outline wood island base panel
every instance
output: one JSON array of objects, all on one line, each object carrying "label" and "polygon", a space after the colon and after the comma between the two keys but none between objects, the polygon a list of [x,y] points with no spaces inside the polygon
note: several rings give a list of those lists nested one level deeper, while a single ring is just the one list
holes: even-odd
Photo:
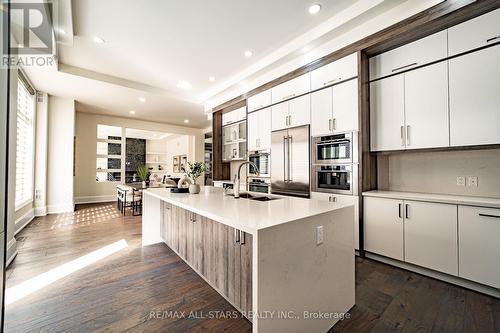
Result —
[{"label": "wood island base panel", "polygon": [[354,206],[346,204],[332,204],[320,201],[288,197],[280,197],[276,200],[261,202],[224,196],[222,189],[205,187],[200,194],[174,194],[165,189],[147,189],[144,194],[143,229],[143,246],[164,243],[174,251],[197,273],[251,322],[253,332],[326,332],[340,320],[355,305],[354,254]]}]

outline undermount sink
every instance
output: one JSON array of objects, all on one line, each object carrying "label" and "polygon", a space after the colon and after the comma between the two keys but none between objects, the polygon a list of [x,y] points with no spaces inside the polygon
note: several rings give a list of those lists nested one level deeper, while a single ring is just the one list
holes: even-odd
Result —
[{"label": "undermount sink", "polygon": [[[248,199],[258,201],[263,201],[261,202],[276,200],[281,198],[275,197],[263,196],[259,196],[253,195],[249,193],[241,193],[239,197],[240,198]],[[234,194],[229,194],[232,196],[234,196]]]}]

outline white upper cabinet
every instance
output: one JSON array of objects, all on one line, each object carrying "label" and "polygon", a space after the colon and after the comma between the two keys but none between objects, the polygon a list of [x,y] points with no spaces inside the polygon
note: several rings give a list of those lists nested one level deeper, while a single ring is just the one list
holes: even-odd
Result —
[{"label": "white upper cabinet", "polygon": [[415,149],[445,147],[449,146],[448,74],[448,63],[445,61],[408,72],[404,74],[405,86],[405,91],[406,149]]},{"label": "white upper cabinet", "polygon": [[458,275],[457,207],[456,205],[422,202],[410,201],[404,200],[404,231],[405,261],[417,265],[453,275]]},{"label": "white upper cabinet", "polygon": [[370,83],[370,101],[371,151],[401,150],[405,148],[404,107],[404,74],[394,76]]},{"label": "white upper cabinet", "polygon": [[471,280],[497,288],[500,288],[500,267],[498,264],[500,253],[500,243],[497,236],[500,235],[500,209],[492,209],[477,207],[458,206],[458,217],[459,225],[458,229],[459,239],[459,276],[463,278]]},{"label": "white upper cabinet", "polygon": [[311,136],[325,135],[337,132],[358,131],[358,79],[353,79],[315,92],[311,94]]},{"label": "white upper cabinet", "polygon": [[222,116],[222,124],[223,126],[238,122],[246,119],[247,111],[246,112],[246,107],[242,107],[233,111],[225,113]]},{"label": "white upper cabinet", "polygon": [[289,101],[289,116],[288,127],[295,127],[310,124],[311,100],[311,95],[307,94],[298,98],[293,99]]},{"label": "white upper cabinet", "polygon": [[271,123],[272,127],[272,131],[283,129],[288,127],[289,105],[289,101],[277,104],[276,104],[271,107],[271,115],[272,119]]},{"label": "white upper cabinet", "polygon": [[270,89],[248,98],[247,102],[248,108],[248,112],[251,112],[255,110],[261,109],[268,106],[272,104],[271,93],[271,89]]},{"label": "white upper cabinet", "polygon": [[400,72],[446,58],[448,54],[447,37],[447,31],[445,30],[416,41],[371,58],[369,59],[370,67],[370,80],[374,80],[383,77]]},{"label": "white upper cabinet", "polygon": [[500,45],[498,45],[449,60],[450,82],[450,136],[451,146],[459,146],[493,144],[500,144],[500,67],[499,63],[500,55]]},{"label": "white upper cabinet", "polygon": [[337,132],[358,131],[358,79],[354,79],[349,81],[333,86],[332,91],[333,96],[332,100],[333,104],[333,113],[332,126],[333,132]]},{"label": "white upper cabinet", "polygon": [[317,69],[311,72],[311,90],[315,90],[320,89],[327,86],[358,76],[358,67],[357,52],[331,63]]},{"label": "white upper cabinet", "polygon": [[450,28],[448,30],[449,56],[451,56],[475,49],[491,44],[500,42],[500,9],[488,13]]},{"label": "white upper cabinet", "polygon": [[284,83],[272,88],[272,102],[273,104],[281,102],[304,94],[310,92],[310,73],[308,73],[288,81]]},{"label": "white upper cabinet", "polygon": [[311,94],[311,136],[318,136],[332,133],[333,104],[333,97],[332,88],[330,87],[315,92]]},{"label": "white upper cabinet", "polygon": [[248,150],[250,151],[265,150],[270,149],[271,143],[271,108],[267,108],[254,112],[248,114]]}]

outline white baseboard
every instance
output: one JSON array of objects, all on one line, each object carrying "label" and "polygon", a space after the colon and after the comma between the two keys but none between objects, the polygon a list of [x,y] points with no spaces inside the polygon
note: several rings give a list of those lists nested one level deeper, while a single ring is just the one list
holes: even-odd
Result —
[{"label": "white baseboard", "polygon": [[34,209],[31,209],[15,221],[15,229],[14,236],[20,232],[23,229],[35,218]]},{"label": "white baseboard", "polygon": [[116,201],[116,195],[104,195],[102,196],[87,196],[75,197],[75,204],[79,204],[98,203],[111,202]]},{"label": "white baseboard", "polygon": [[372,259],[394,266],[411,271],[439,280],[443,281],[482,293],[498,298],[500,298],[500,290],[492,287],[481,284],[468,280],[436,271],[397,260],[379,255],[373,253],[365,252],[366,258]]},{"label": "white baseboard", "polygon": [[74,212],[74,205],[72,204],[63,204],[59,205],[48,205],[47,208],[47,213],[50,214],[56,214],[65,213]]},{"label": "white baseboard", "polygon": [[7,245],[6,262],[6,266],[7,268],[14,259],[18,253],[17,248],[17,243],[15,238],[14,238],[10,240]]},{"label": "white baseboard", "polygon": [[34,209],[34,213],[35,217],[47,216],[47,206],[41,206],[39,207],[35,207]]}]

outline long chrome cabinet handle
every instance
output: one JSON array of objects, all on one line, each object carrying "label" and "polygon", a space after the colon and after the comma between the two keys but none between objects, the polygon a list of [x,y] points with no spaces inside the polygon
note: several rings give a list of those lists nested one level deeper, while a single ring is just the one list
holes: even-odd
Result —
[{"label": "long chrome cabinet handle", "polygon": [[410,146],[410,125],[407,125],[406,128],[406,145],[409,146]]},{"label": "long chrome cabinet handle", "polygon": [[482,217],[497,218],[500,219],[500,216],[495,215],[485,214],[480,213],[478,214],[481,218]]},{"label": "long chrome cabinet handle", "polygon": [[392,68],[392,72],[394,72],[407,68],[417,65],[419,63],[414,62],[416,63],[413,63],[406,65],[393,69]]},{"label": "long chrome cabinet handle", "polygon": [[407,204],[405,204],[405,219],[409,219],[410,218],[409,215],[409,205]]},{"label": "long chrome cabinet handle", "polygon": [[240,241],[240,231],[238,229],[234,229],[234,233],[235,243],[239,243]]},{"label": "long chrome cabinet handle", "polygon": [[405,147],[405,128],[406,127],[402,126],[401,125],[400,130],[401,146]]},{"label": "long chrome cabinet handle", "polygon": [[332,131],[332,119],[329,119],[329,131]]},{"label": "long chrome cabinet handle", "polygon": [[292,140],[292,136],[289,136],[288,139],[288,181],[292,181],[293,180],[292,173],[292,162],[291,164],[292,158],[292,152],[291,154],[292,149],[292,145],[293,141]]},{"label": "long chrome cabinet handle", "polygon": [[398,205],[398,215],[401,220],[402,217],[402,205],[400,202]]},{"label": "long chrome cabinet handle", "polygon": [[240,230],[239,232],[240,234],[240,243],[241,245],[245,245],[246,243],[246,239],[245,232],[244,232]]},{"label": "long chrome cabinet handle", "polygon": [[332,130],[336,130],[337,128],[336,118],[333,118],[332,121]]}]

